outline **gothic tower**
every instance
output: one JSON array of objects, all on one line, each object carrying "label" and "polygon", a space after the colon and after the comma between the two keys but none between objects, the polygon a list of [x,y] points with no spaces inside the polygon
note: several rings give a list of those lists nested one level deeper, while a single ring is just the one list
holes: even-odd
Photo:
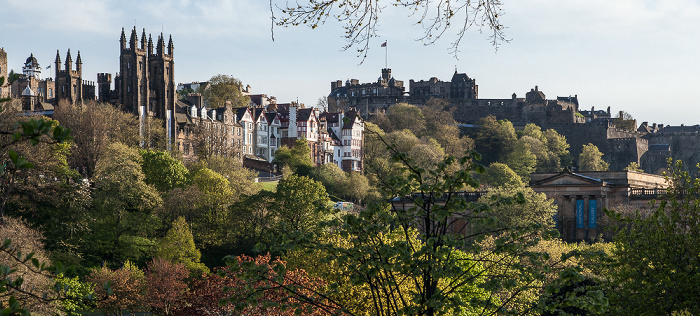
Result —
[{"label": "gothic tower", "polygon": [[66,100],[71,103],[81,102],[83,98],[82,61],[80,56],[80,52],[78,52],[75,71],[73,69],[73,60],[69,49],[67,53],[64,68],[62,69],[60,54],[58,49],[55,62],[55,69],[56,105],[62,100]]},{"label": "gothic tower", "polygon": [[138,115],[141,123],[141,135],[144,136],[144,127],[148,125],[152,116],[164,121],[169,143],[174,139],[175,124],[174,119],[176,96],[176,88],[174,78],[174,63],[173,54],[174,48],[171,36],[166,50],[163,33],[158,37],[154,53],[154,44],[150,33],[147,42],[145,28],[141,34],[140,46],[135,27],[133,28],[127,48],[126,36],[123,28],[120,41],[120,71],[118,83],[119,100],[125,110]]}]

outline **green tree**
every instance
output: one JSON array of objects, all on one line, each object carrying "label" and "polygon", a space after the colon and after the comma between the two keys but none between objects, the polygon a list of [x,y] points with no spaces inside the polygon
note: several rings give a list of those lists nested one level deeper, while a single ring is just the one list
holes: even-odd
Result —
[{"label": "green tree", "polygon": [[530,138],[529,135],[517,140],[511,152],[507,154],[506,163],[515,173],[519,175],[524,182],[529,182],[530,176],[536,169],[537,163],[537,156],[532,151],[531,145],[526,141]]},{"label": "green tree", "polygon": [[291,175],[286,178],[279,181],[275,197],[274,214],[278,221],[276,230],[283,236],[291,235],[298,232],[304,232],[315,231],[320,223],[329,212],[329,208],[330,200],[322,184],[307,177],[295,175]]},{"label": "green tree", "polygon": [[481,182],[488,185],[493,188],[506,187],[523,187],[524,185],[522,178],[509,167],[505,164],[501,163],[493,163],[485,169],[485,173],[481,177]]},{"label": "green tree", "polygon": [[[572,158],[570,152],[568,150],[570,146],[567,141],[565,137],[552,129],[547,129],[543,134],[544,142],[551,153],[559,158],[559,166],[572,166]],[[560,171],[558,170],[553,170],[549,169],[552,171]]]},{"label": "green tree", "polygon": [[583,146],[582,152],[579,156],[579,163],[578,161],[580,171],[604,171],[608,170],[609,164],[602,159],[603,155],[595,145],[589,143],[589,144]]},{"label": "green tree", "polygon": [[391,131],[396,131],[405,129],[409,129],[415,135],[423,135],[427,126],[426,125],[426,121],[422,111],[414,105],[403,103],[398,103],[390,106],[387,110],[387,117],[391,123]]},{"label": "green tree", "polygon": [[696,285],[700,283],[700,224],[700,183],[685,171],[681,162],[677,161],[669,166],[669,175],[672,186],[665,197],[656,202],[651,212],[643,213],[639,211],[632,215],[611,212],[607,213],[623,223],[614,239],[615,243],[614,254],[615,263],[609,271],[609,276],[613,283],[609,292],[613,313],[620,315],[670,315],[685,312],[692,314],[700,314],[700,295]]},{"label": "green tree", "polygon": [[170,230],[166,233],[165,237],[158,241],[155,257],[165,259],[173,263],[179,263],[184,265],[190,272],[191,276],[199,277],[209,272],[208,268],[200,262],[201,256],[201,252],[195,247],[193,236],[189,226],[183,217],[178,217],[172,224]]},{"label": "green tree", "polygon": [[[529,187],[519,187],[509,187],[491,188],[488,193],[480,198],[479,202],[490,207],[488,211],[480,213],[487,220],[477,221],[473,233],[489,232],[494,232],[499,233],[510,228],[519,227],[527,227],[533,225],[541,225],[549,229],[554,229],[554,216],[557,212],[557,207],[552,200],[548,199],[544,193],[536,193]],[[510,198],[521,199],[520,203],[503,203],[504,199]]]},{"label": "green tree", "polygon": [[91,225],[92,230],[96,235],[88,241],[91,245],[87,255],[96,262],[107,260],[114,263],[128,260],[143,261],[148,258],[155,244],[153,235],[158,225],[158,221],[153,212],[162,204],[162,200],[157,190],[145,182],[146,178],[142,170],[142,157],[137,150],[120,143],[114,143],[109,145],[107,149],[98,162],[95,172],[95,179],[94,204],[97,214],[95,220]]},{"label": "green tree", "polygon": [[221,175],[210,169],[205,168],[196,172],[193,178],[193,185],[201,193],[200,198],[195,201],[195,208],[190,208],[195,212],[188,221],[192,226],[195,241],[200,244],[202,248],[221,245],[225,242],[226,230],[229,220],[228,206],[232,203],[233,192],[230,187],[228,181]]},{"label": "green tree", "polygon": [[484,163],[501,162],[505,162],[508,154],[513,148],[517,140],[515,130],[511,122],[504,120],[498,120],[493,116],[482,118],[479,122],[480,127],[477,133],[475,141],[476,150],[482,154]]},{"label": "green tree", "polygon": [[195,174],[200,170],[204,168],[210,169],[221,175],[228,180],[229,184],[234,196],[234,200],[238,200],[240,197],[255,194],[259,189],[259,187],[255,181],[258,175],[256,171],[243,167],[242,163],[232,158],[230,158],[214,155],[201,160],[194,164],[190,165],[190,174]]},{"label": "green tree", "polygon": [[624,169],[630,171],[644,172],[644,170],[640,167],[638,163],[633,161],[634,162],[630,162],[630,164]]},{"label": "green tree", "polygon": [[167,151],[141,150],[142,162],[142,169],[145,176],[145,183],[154,186],[159,192],[167,192],[177,187],[182,188],[187,184],[189,175],[187,170],[182,162],[172,157]]},{"label": "green tree", "polygon": [[310,175],[314,164],[311,155],[311,149],[307,140],[303,138],[296,139],[292,148],[290,148],[283,146],[275,151],[274,156],[273,163],[277,164],[281,169],[286,166],[290,168],[294,172],[300,175]]},{"label": "green tree", "polygon": [[229,100],[234,108],[247,107],[250,102],[250,98],[242,93],[243,87],[240,80],[228,75],[219,74],[212,77],[203,91],[202,95],[204,99],[205,105],[211,108],[217,108],[223,106]]}]

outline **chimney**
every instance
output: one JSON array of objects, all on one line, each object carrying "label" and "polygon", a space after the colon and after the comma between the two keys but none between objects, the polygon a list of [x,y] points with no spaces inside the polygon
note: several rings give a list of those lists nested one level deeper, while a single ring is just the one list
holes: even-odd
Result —
[{"label": "chimney", "polygon": [[288,133],[288,137],[296,139],[298,135],[297,128],[297,104],[293,102],[292,102],[289,107],[289,122]]}]

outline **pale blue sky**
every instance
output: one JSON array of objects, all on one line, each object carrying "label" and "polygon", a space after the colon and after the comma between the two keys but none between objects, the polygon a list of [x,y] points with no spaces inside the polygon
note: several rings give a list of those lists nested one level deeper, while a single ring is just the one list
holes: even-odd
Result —
[{"label": "pale blue sky", "polygon": [[699,123],[700,101],[697,88],[700,82],[700,2],[685,0],[566,0],[504,0],[506,35],[513,40],[496,51],[489,43],[486,35],[473,30],[464,38],[458,60],[448,52],[454,33],[449,31],[437,44],[428,47],[415,40],[423,31],[405,11],[386,9],[380,17],[379,37],[373,40],[368,58],[362,64],[354,51],[343,51],[343,29],[334,22],[313,31],[304,27],[285,29],[275,27],[275,42],[271,40],[269,3],[263,0],[159,1],[0,0],[1,31],[0,44],[8,53],[10,68],[20,72],[25,59],[33,52],[43,67],[53,63],[57,48],[64,59],[67,48],[74,54],[81,50],[84,79],[96,81],[97,72],[118,72],[119,38],[122,26],[129,30],[136,25],[139,37],[143,28],[155,36],[163,30],[166,36],[172,34],[175,47],[176,82],[204,81],[217,73],[232,75],[251,85],[253,93],[263,93],[277,97],[280,102],[299,101],[313,106],[319,97],[329,94],[331,80],[356,78],[363,82],[376,81],[385,62],[381,42],[388,41],[389,66],[395,78],[401,80],[426,80],[433,77],[449,81],[455,67],[478,81],[480,98],[509,98],[515,91],[520,97],[536,85],[549,97],[578,95],[582,109],[604,109],[610,106],[613,112],[625,110],[641,121],[678,125],[693,125]]}]

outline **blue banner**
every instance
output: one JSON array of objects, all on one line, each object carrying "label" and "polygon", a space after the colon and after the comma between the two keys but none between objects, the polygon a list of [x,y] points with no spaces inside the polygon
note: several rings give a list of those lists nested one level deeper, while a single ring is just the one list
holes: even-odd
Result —
[{"label": "blue banner", "polygon": [[576,200],[576,228],[584,228],[584,201],[583,199],[580,199]]},{"label": "blue banner", "polygon": [[597,228],[597,200],[593,199],[589,200],[589,228]]}]

